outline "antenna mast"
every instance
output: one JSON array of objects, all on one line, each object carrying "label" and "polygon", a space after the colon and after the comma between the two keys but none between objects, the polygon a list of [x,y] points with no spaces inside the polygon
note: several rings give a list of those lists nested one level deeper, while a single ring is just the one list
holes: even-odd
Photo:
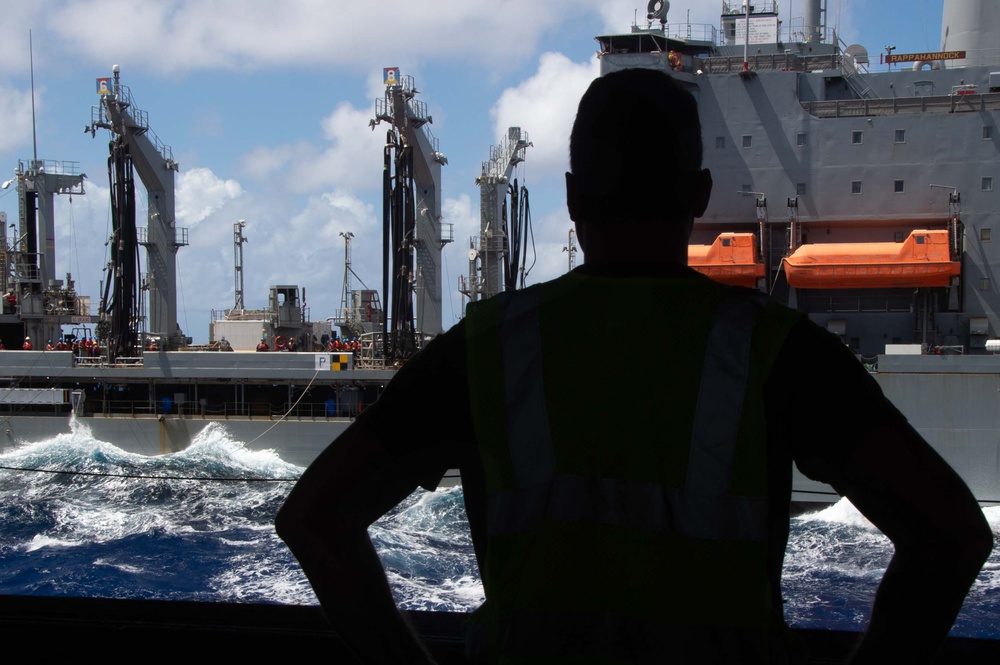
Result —
[{"label": "antenna mast", "polygon": [[235,265],[235,300],[234,311],[241,311],[245,308],[244,299],[243,251],[242,245],[247,242],[247,238],[243,234],[243,229],[246,223],[241,218],[234,226],[234,243]]},{"label": "antenna mast", "polygon": [[352,305],[352,296],[351,275],[352,271],[351,264],[351,240],[354,236],[353,232],[347,231],[338,234],[345,239],[345,265],[344,282],[341,309],[346,314]]},{"label": "antenna mast", "polygon": [[36,164],[38,160],[37,147],[36,117],[35,108],[34,73],[33,72],[33,50],[32,33],[29,29],[29,58],[31,85],[32,122],[33,136],[33,159]]}]

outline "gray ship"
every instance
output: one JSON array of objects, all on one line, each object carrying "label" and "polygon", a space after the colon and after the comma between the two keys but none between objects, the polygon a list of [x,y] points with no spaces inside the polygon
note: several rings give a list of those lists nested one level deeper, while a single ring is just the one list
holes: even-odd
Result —
[{"label": "gray ship", "polygon": [[[689,263],[717,280],[756,287],[797,308],[836,334],[872,369],[889,397],[965,479],[983,505],[1000,502],[1000,339],[1000,285],[994,284],[992,268],[1000,258],[990,236],[999,211],[993,190],[1000,156],[1000,13],[995,0],[945,0],[940,52],[888,55],[889,72],[869,71],[874,58],[860,45],[844,45],[827,26],[824,0],[805,2],[805,18],[783,25],[775,2],[723,3],[719,26],[667,23],[668,2],[650,1],[646,21],[625,34],[599,35],[602,74],[626,67],[663,68],[692,90],[700,102],[706,163],[716,180],[714,202],[695,228]],[[385,262],[381,289],[345,290],[343,310],[330,320],[346,334],[364,339],[361,353],[311,352],[326,330],[310,323],[303,293],[294,285],[273,286],[266,310],[246,310],[242,303],[242,226],[234,226],[237,303],[216,318],[210,350],[192,350],[177,325],[173,255],[187,243],[187,234],[173,223],[173,175],[178,167],[117,75],[109,78],[88,130],[110,129],[112,159],[123,173],[133,165],[151,200],[146,227],[116,226],[113,283],[108,284],[95,315],[70,279],[55,279],[52,196],[83,191],[83,178],[71,164],[26,160],[16,174],[22,210],[15,238],[5,238],[4,300],[0,338],[36,340],[36,350],[0,353],[0,373],[11,385],[0,397],[6,446],[67,431],[71,407],[85,417],[95,436],[147,455],[180,450],[211,422],[224,422],[234,437],[256,448],[276,448],[286,461],[306,465],[392,377],[394,365],[441,329],[441,247],[452,239],[440,213],[440,169],[446,163],[411,78],[387,70],[386,96],[376,103],[373,125],[386,122],[384,205]],[[470,239],[467,296],[474,300],[513,286],[518,271],[511,171],[525,156],[528,135],[513,127],[482,166],[481,234]],[[44,342],[71,328],[99,339],[101,352],[89,357],[67,351],[41,351]],[[810,503],[835,501],[832,489],[796,476],[794,501]],[[246,353],[261,336],[272,344],[294,338],[308,353]],[[118,183],[124,219],[131,181]],[[349,238],[345,238],[345,284],[352,275]],[[146,274],[139,271],[138,249],[146,248]],[[237,353],[219,353],[224,335]]]},{"label": "gray ship", "polygon": [[[625,34],[599,35],[601,74],[641,66],[667,71],[695,94],[700,106],[706,165],[716,181],[712,203],[695,228],[688,260],[694,268],[724,282],[754,286],[807,313],[813,321],[835,333],[872,369],[887,395],[963,477],[984,506],[1000,502],[1000,356],[1000,285],[993,282],[1000,249],[991,239],[992,227],[1000,223],[1000,128],[1000,5],[990,0],[944,0],[941,51],[932,53],[871,55],[863,46],[843,44],[826,24],[825,0],[806,0],[804,18],[785,26],[775,2],[722,2],[720,27],[667,22],[668,2],[652,1],[645,22]],[[794,501],[835,501],[831,488],[796,477]],[[888,72],[869,71],[879,57],[889,63]]]},{"label": "gray ship", "polygon": [[[85,177],[74,162],[24,159],[4,186],[17,185],[19,220],[0,219],[0,295],[0,337],[8,346],[0,352],[0,451],[70,431],[73,413],[98,438],[137,454],[164,454],[184,449],[211,423],[222,423],[233,437],[253,449],[275,449],[285,461],[305,467],[375,399],[401,363],[426,339],[441,332],[441,249],[448,240],[441,224],[440,168],[447,162],[428,126],[430,119],[411,78],[395,72],[382,99],[376,100],[373,127],[385,122],[385,260],[382,289],[352,289],[347,280],[341,310],[327,320],[311,321],[304,290],[291,283],[271,286],[266,309],[246,309],[243,302],[243,221],[234,224],[235,303],[213,320],[208,345],[194,346],[177,324],[176,253],[188,244],[188,230],[175,225],[174,178],[179,168],[170,147],[158,138],[114,66],[112,76],[96,80],[101,103],[93,109],[88,132],[109,131],[112,235],[105,282],[98,300],[79,294],[71,276],[56,278],[54,196],[84,194]],[[135,198],[140,183],[149,197],[146,225],[137,224]],[[335,344],[334,325],[343,337],[359,338],[350,350]],[[345,278],[351,275],[349,235],[346,239]]]}]

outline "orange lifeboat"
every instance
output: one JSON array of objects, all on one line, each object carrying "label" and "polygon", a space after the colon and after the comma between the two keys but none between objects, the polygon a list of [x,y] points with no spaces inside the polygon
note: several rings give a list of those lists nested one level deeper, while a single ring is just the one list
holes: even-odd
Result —
[{"label": "orange lifeboat", "polygon": [[732,233],[727,232],[719,235],[712,245],[688,245],[688,265],[692,268],[716,281],[726,284],[753,287],[757,286],[757,281],[765,276],[765,267],[758,257],[756,239],[754,233]]},{"label": "orange lifeboat", "polygon": [[904,242],[843,243],[809,244],[800,247],[782,261],[789,285],[798,288],[817,289],[856,288],[904,288],[949,286],[951,277],[960,275],[961,263],[950,259],[948,230],[914,230]]}]

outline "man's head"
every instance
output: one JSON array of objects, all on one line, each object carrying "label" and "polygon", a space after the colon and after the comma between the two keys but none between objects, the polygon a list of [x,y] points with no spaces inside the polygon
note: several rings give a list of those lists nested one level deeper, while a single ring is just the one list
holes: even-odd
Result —
[{"label": "man's head", "polygon": [[581,100],[570,140],[570,161],[571,173],[567,174],[568,203],[572,219],[597,227],[605,224],[618,228],[631,224],[657,222],[690,226],[691,220],[704,212],[711,186],[710,175],[701,169],[702,151],[701,131],[696,102],[691,94],[664,72],[646,69],[626,69],[595,79]]}]

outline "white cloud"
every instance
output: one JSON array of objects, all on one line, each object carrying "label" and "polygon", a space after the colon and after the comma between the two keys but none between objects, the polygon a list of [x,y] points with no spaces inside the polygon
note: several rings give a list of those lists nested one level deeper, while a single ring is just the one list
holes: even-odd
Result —
[{"label": "white cloud", "polygon": [[[646,9],[648,2],[644,0],[599,0],[595,3],[597,11],[603,19],[605,31],[615,33],[626,31],[628,26],[634,21],[642,27],[646,26]],[[702,0],[674,0],[670,5],[667,17],[668,25],[695,24],[717,27],[719,23],[721,2],[706,2]]]},{"label": "white cloud", "polygon": [[372,206],[346,191],[336,190],[308,198],[298,207],[282,214],[280,205],[287,205],[288,201],[265,203],[252,218],[247,218],[246,277],[247,303],[262,303],[269,286],[275,284],[295,284],[307,288],[313,317],[321,319],[334,314],[339,306],[344,268],[344,240],[340,235],[341,231],[354,233],[352,249],[357,270],[362,273],[361,277],[374,283],[380,274],[381,250],[381,227]]},{"label": "white cloud", "polygon": [[381,153],[384,142],[384,131],[369,129],[370,112],[356,109],[346,101],[338,105],[319,125],[327,145],[318,147],[312,142],[302,141],[292,144],[258,147],[241,159],[241,171],[254,178],[276,180],[283,189],[295,193],[312,193],[328,188],[344,188],[354,190],[373,190],[381,183]]},{"label": "white cloud", "polygon": [[346,102],[341,104],[321,122],[324,136],[330,143],[313,161],[304,160],[294,166],[292,172],[294,179],[304,190],[309,191],[324,186],[333,186],[351,189],[368,189],[381,182],[381,153],[384,142],[384,129],[376,127],[374,131],[369,128],[370,110],[358,110]]},{"label": "white cloud", "polygon": [[262,146],[254,149],[243,157],[240,161],[240,170],[247,176],[260,180],[266,180],[284,169],[294,156],[304,149],[309,149],[308,144],[304,143],[300,145],[286,144],[271,147],[267,146]]},{"label": "white cloud", "polygon": [[442,207],[442,217],[444,223],[453,225],[454,237],[455,242],[453,246],[459,249],[463,258],[467,254],[469,238],[479,233],[480,217],[478,199],[474,210],[470,195],[462,194],[455,198],[445,198]]},{"label": "white cloud", "polygon": [[[3,128],[0,132],[0,152],[11,150],[31,145],[32,135],[31,92],[0,83],[0,117],[3,123]],[[36,90],[36,108],[40,108],[43,100],[42,92]],[[6,180],[9,176],[5,176],[2,180]]]},{"label": "white cloud", "polygon": [[[441,57],[456,56],[478,63],[498,63],[528,52],[541,36],[578,7],[568,0],[553,0],[542,4],[531,0],[507,0],[501,7],[464,0],[435,0],[379,6],[360,0],[344,0],[334,3],[317,0],[286,0],[280,4],[265,0],[218,0],[208,3],[195,0],[150,1],[118,0],[79,0],[51,10],[49,27],[59,33],[73,51],[103,62],[123,60],[163,71],[183,71],[212,68],[253,69],[292,65],[335,65],[369,69],[372,61],[397,61],[414,53]],[[94,39],[110,31],[109,17],[113,17],[114,39]],[[510,49],[515,36],[518,49]]]},{"label": "white cloud", "polygon": [[4,75],[23,74],[26,79],[29,74],[31,54],[29,47],[29,28],[36,28],[33,32],[34,61],[36,66],[45,64],[48,52],[44,40],[39,40],[38,28],[42,23],[38,15],[44,15],[48,8],[43,3],[27,2],[3,2],[2,7],[2,21],[0,21],[0,60],[3,64]]},{"label": "white cloud", "polygon": [[194,227],[219,210],[229,201],[243,195],[243,190],[238,181],[230,179],[226,180],[221,179],[208,168],[196,168],[179,174],[177,178],[176,197],[176,218],[180,226]]},{"label": "white cloud", "polygon": [[527,158],[531,165],[532,173],[557,174],[567,170],[569,136],[578,103],[589,84],[599,73],[599,64],[596,57],[585,63],[576,63],[560,53],[545,53],[540,58],[536,73],[516,87],[505,89],[491,112],[494,122],[494,136],[504,135],[508,126],[518,126],[527,131],[533,147],[529,148]]}]

